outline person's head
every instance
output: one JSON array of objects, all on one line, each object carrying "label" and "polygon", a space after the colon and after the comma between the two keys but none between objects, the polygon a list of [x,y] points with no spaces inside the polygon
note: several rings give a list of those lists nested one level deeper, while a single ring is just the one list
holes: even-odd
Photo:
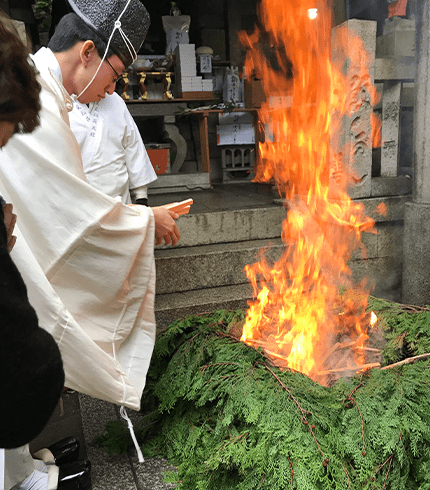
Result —
[{"label": "person's head", "polygon": [[106,93],[113,93],[115,86],[114,82],[137,57],[137,52],[145,39],[149,24],[149,14],[139,0],[107,0],[103,2],[96,0],[69,0],[70,5],[74,11],[61,19],[48,46],[55,53],[63,73],[63,84],[70,94],[77,94],[79,102],[86,103],[103,98]]},{"label": "person's head", "polygon": [[57,26],[48,46],[55,54],[60,64],[63,74],[63,84],[70,94],[78,95],[79,101],[83,103],[87,103],[95,101],[114,91],[116,81],[118,77],[124,70],[124,65],[111,48],[107,49],[107,45],[94,30],[88,27],[86,23],[75,13],[69,13],[62,18]]},{"label": "person's head", "polygon": [[39,113],[41,106],[39,98],[40,89],[35,68],[29,62],[27,47],[23,43],[7,17],[1,14],[0,19],[0,147],[4,146],[14,133],[30,133],[39,125]]}]

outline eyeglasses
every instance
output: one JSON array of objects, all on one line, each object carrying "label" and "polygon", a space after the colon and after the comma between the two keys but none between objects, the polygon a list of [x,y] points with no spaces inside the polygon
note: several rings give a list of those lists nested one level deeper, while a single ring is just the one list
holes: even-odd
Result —
[{"label": "eyeglasses", "polygon": [[115,84],[124,77],[122,76],[124,75],[119,75],[118,73],[112,65],[108,60],[106,57],[105,61],[107,62],[114,72],[116,76],[116,78],[111,82]]}]

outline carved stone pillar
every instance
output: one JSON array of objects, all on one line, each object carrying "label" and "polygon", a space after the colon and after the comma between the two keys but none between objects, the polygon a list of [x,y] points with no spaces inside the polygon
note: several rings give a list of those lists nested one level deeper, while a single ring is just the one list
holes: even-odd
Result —
[{"label": "carved stone pillar", "polygon": [[[343,74],[347,77],[348,89],[351,95],[350,99],[351,103],[344,117],[339,142],[339,147],[335,151],[342,152],[344,164],[353,167],[357,176],[356,184],[348,191],[351,198],[371,197],[372,149],[373,144],[371,119],[373,110],[369,89],[373,81],[373,66],[368,76],[362,75],[360,66],[355,66],[351,60],[336,59],[337,55],[343,58],[353,47],[354,37],[359,35],[371,57],[374,61],[376,46],[376,31],[377,25],[376,21],[370,21],[351,19],[333,29],[333,62],[338,66],[343,65]],[[345,25],[352,35],[348,41],[351,46],[338,50],[336,44],[336,29],[344,29]]]},{"label": "carved stone pillar", "polygon": [[403,274],[402,301],[409,304],[426,305],[430,304],[430,0],[421,0],[415,3],[416,10],[416,51],[417,61],[415,83],[414,142],[414,175],[412,201],[406,204],[404,223]]}]

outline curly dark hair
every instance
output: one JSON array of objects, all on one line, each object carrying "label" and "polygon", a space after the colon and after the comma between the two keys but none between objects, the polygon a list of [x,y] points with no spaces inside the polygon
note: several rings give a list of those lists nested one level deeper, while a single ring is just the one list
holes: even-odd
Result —
[{"label": "curly dark hair", "polygon": [[41,106],[39,98],[41,87],[37,80],[37,72],[29,59],[27,47],[21,41],[16,31],[6,16],[0,14],[0,121],[6,121],[15,124],[17,133],[31,133],[39,124],[39,113]]}]

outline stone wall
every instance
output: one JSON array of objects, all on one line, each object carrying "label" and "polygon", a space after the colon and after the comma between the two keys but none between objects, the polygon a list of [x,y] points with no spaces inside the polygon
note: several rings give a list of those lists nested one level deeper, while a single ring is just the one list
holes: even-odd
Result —
[{"label": "stone wall", "polygon": [[[360,281],[366,278],[375,296],[401,302],[402,286],[404,212],[408,197],[390,197],[358,200],[365,205],[367,214],[375,219],[377,234],[366,233],[362,234],[362,241],[366,249],[367,256],[363,257],[360,253],[356,253],[349,264],[355,280]],[[375,215],[374,210],[382,202],[388,207],[386,216]]]}]

